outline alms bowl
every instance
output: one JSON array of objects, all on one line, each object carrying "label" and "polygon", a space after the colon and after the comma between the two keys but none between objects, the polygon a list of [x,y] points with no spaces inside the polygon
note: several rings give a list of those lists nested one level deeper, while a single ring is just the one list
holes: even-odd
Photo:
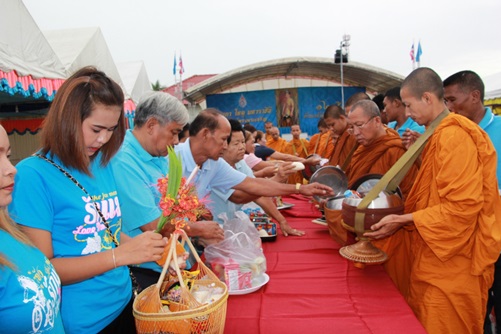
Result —
[{"label": "alms bowl", "polygon": [[358,209],[357,207],[363,199],[361,198],[345,198],[342,203],[342,219],[346,228],[353,231],[355,224],[355,216],[356,212],[360,212],[365,213],[364,222],[364,229],[369,230],[372,225],[380,221],[384,217],[391,214],[404,214],[404,204],[402,199],[397,193],[393,194],[389,194],[382,191],[377,198],[371,201],[366,209]]}]

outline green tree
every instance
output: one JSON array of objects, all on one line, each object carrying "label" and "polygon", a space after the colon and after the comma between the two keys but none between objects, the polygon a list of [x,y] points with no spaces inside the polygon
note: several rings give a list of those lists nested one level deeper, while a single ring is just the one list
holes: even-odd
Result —
[{"label": "green tree", "polygon": [[160,83],[158,79],[156,82],[151,84],[152,86],[152,90],[155,91],[161,91],[166,88],[166,87],[161,84]]}]

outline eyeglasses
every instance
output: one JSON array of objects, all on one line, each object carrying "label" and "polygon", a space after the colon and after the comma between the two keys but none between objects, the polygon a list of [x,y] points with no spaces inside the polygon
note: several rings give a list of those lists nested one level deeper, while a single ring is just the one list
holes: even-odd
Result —
[{"label": "eyeglasses", "polygon": [[359,130],[360,131],[370,122],[377,116],[373,116],[366,122],[360,125],[355,124],[351,124],[348,128],[347,130],[349,133],[353,133],[355,128]]}]

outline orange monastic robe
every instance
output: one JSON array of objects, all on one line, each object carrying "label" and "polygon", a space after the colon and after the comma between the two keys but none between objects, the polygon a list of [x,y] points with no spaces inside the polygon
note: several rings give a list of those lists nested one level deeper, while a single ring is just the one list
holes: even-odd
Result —
[{"label": "orange monastic robe", "polygon": [[[350,186],[358,179],[363,176],[369,174],[379,174],[384,175],[399,159],[406,151],[402,143],[401,138],[395,130],[386,127],[386,135],[378,138],[368,146],[360,145],[353,154],[351,161],[346,170]],[[411,189],[418,171],[418,165],[415,163],[401,182],[399,186],[405,199]]]},{"label": "orange monastic robe", "polygon": [[[305,139],[292,139],[287,145],[284,153],[300,157],[305,158],[309,155],[308,150],[309,142]],[[289,184],[303,183],[303,175],[301,171],[299,171],[289,176],[288,181]]]},{"label": "orange monastic robe", "polygon": [[412,213],[414,224],[409,228],[411,253],[408,257],[410,264],[410,271],[407,275],[409,282],[409,291],[404,294],[413,311],[429,333],[482,333],[487,300],[487,293],[493,282],[494,263],[499,256],[501,248],[501,203],[496,178],[496,153],[487,135],[478,126],[462,116],[450,114],[439,125],[425,147],[422,163],[414,185],[406,201],[406,212]]},{"label": "orange monastic robe", "polygon": [[310,140],[310,144],[308,150],[310,154],[315,154],[319,155],[323,158],[329,158],[334,148],[334,141],[331,133],[332,132],[328,131],[322,134],[320,133],[315,134]]},{"label": "orange monastic robe", "polygon": [[[348,177],[350,186],[358,179],[363,176],[369,174],[379,174],[384,175],[400,158],[406,151],[403,146],[401,138],[395,130],[386,128],[386,135],[379,138],[369,145],[365,146],[360,145],[354,153],[346,172]],[[384,268],[401,292],[408,290],[408,282],[405,275],[403,276],[402,272],[409,272],[409,262],[406,257],[408,253],[408,244],[403,242],[409,238],[408,231],[401,229],[391,238],[374,241],[374,245],[384,251],[388,254],[388,259],[384,264]],[[400,188],[405,199],[408,194],[418,173],[418,166],[415,162],[400,184]]]},{"label": "orange monastic robe", "polygon": [[319,147],[319,143],[320,139],[323,134],[321,133],[315,133],[310,139],[308,148],[308,152],[310,152],[310,154],[314,154],[317,153]]},{"label": "orange monastic robe", "polygon": [[337,165],[342,166],[348,156],[350,152],[357,143],[356,138],[350,134],[345,130],[341,136],[339,136],[335,142],[333,151],[329,157],[329,165],[335,166]]},{"label": "orange monastic robe", "polygon": [[287,141],[286,140],[282,138],[277,138],[279,139],[275,140],[270,136],[267,141],[266,146],[273,149],[274,150],[281,153],[285,153],[285,149],[287,145]]}]

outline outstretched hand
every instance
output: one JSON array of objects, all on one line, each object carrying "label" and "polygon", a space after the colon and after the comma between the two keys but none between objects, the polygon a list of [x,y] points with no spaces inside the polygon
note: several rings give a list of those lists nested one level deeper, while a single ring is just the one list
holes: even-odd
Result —
[{"label": "outstretched hand", "polygon": [[367,232],[363,234],[364,237],[368,237],[374,239],[381,239],[392,235],[399,230],[402,226],[407,225],[413,222],[412,218],[412,214],[406,214],[402,215],[389,215],[384,217],[377,223],[372,225],[371,228],[372,232]]},{"label": "outstretched hand", "polygon": [[334,192],[332,188],[328,186],[315,182],[307,185],[301,185],[300,189],[299,190],[300,194],[302,194],[306,196],[311,196],[315,195],[320,196],[330,196],[334,195]]},{"label": "outstretched hand", "polygon": [[300,230],[297,230],[293,228],[285,221],[280,223],[279,223],[282,234],[287,237],[288,236],[290,235],[295,236],[301,236],[305,235],[305,232]]},{"label": "outstretched hand", "polygon": [[285,179],[290,175],[295,173],[296,172],[295,167],[291,162],[285,162],[278,165],[277,173],[277,177],[281,179]]},{"label": "outstretched hand", "polygon": [[223,241],[224,237],[224,231],[217,222],[213,221],[200,221],[193,223],[189,223],[189,229],[187,232],[190,237],[196,236],[208,240],[212,240],[215,242]]},{"label": "outstretched hand", "polygon": [[304,164],[311,165],[316,166],[314,165],[319,165],[322,158],[321,157],[317,155],[314,155],[304,160]]}]

